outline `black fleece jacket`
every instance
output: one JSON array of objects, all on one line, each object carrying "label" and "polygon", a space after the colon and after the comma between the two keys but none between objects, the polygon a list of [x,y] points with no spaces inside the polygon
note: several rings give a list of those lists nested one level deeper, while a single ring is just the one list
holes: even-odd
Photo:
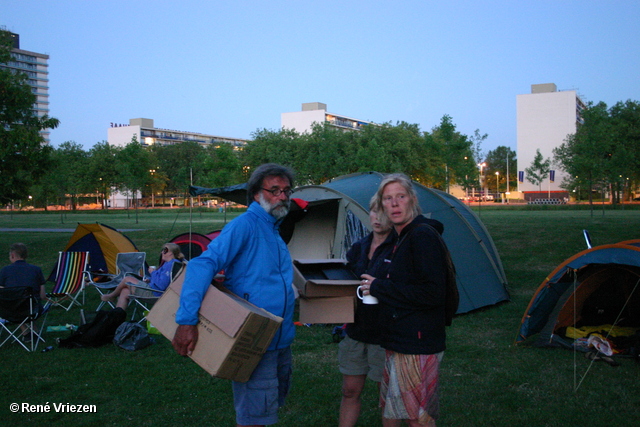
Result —
[{"label": "black fleece jacket", "polygon": [[423,216],[418,216],[404,228],[398,238],[392,259],[388,277],[378,277],[371,284],[370,293],[380,301],[381,344],[383,348],[405,354],[434,354],[445,350],[445,313],[446,273],[444,249],[437,233],[443,229],[442,224],[436,221],[428,219]]}]

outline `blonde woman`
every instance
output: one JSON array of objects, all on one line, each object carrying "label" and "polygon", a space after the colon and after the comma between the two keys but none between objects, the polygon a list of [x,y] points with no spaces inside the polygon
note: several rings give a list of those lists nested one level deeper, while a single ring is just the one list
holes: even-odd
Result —
[{"label": "blonde woman", "polygon": [[[162,247],[161,254],[161,264],[159,268],[149,267],[148,271],[150,275],[146,281],[140,280],[132,276],[125,276],[117,287],[110,293],[101,296],[102,301],[114,301],[117,297],[117,302],[116,306],[126,310],[129,300],[129,295],[132,294],[141,296],[152,294],[156,296],[160,295],[159,291],[163,291],[170,285],[172,268],[175,262],[183,262],[185,258],[177,244],[171,243],[167,243]],[[131,286],[132,284],[137,286]]]},{"label": "blonde woman", "polygon": [[439,235],[442,230],[442,223],[422,217],[415,191],[409,178],[402,174],[392,174],[383,179],[376,194],[377,204],[392,223],[397,238],[388,275],[384,277],[377,277],[367,274],[361,275],[364,295],[370,294],[379,299],[380,307],[381,345],[386,351],[385,367],[381,384],[381,403],[384,427],[399,426],[404,418],[410,426],[435,426],[439,414],[438,381],[439,364],[445,349],[445,308],[447,275],[446,258],[447,250]]}]

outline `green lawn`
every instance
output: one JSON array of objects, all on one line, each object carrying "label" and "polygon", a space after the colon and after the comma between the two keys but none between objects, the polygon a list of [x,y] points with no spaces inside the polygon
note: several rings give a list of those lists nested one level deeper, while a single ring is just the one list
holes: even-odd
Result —
[{"label": "green lawn", "polygon": [[[595,211],[569,206],[540,210],[482,207],[480,215],[499,251],[509,283],[511,302],[457,317],[449,329],[448,346],[441,372],[441,426],[592,426],[635,425],[640,419],[639,366],[629,359],[620,359],[621,366],[614,368],[600,362],[589,367],[589,361],[568,351],[513,346],[520,320],[535,289],[560,262],[586,247],[581,230],[589,229],[595,246],[640,237],[640,212],[634,209]],[[3,392],[0,398],[0,418],[5,426],[59,424],[66,425],[145,425],[230,426],[235,424],[229,381],[212,378],[192,362],[176,355],[167,340],[159,336],[155,345],[133,354],[110,345],[96,349],[60,349],[30,354],[14,345],[1,347]],[[331,341],[332,325],[300,327],[293,348],[295,365],[293,389],[286,407],[282,409],[280,426],[329,426],[337,424],[341,381],[336,362],[337,345]],[[127,234],[152,263],[163,243],[178,234],[189,231],[205,233],[221,228],[226,220],[222,213],[177,210],[88,212],[74,213],[0,213],[0,229],[41,228],[74,229],[77,222],[100,222],[116,228],[130,230]],[[30,261],[41,266],[47,276],[72,232],[1,231],[0,246],[7,252],[11,242],[22,241],[30,247]],[[97,413],[39,412],[10,412],[10,403],[38,405],[80,404],[95,405]],[[380,426],[376,390],[371,382],[366,389],[360,426]],[[78,308],[67,313],[59,309],[51,312],[46,323],[54,325],[79,322]],[[87,290],[86,310],[97,306],[97,293]],[[62,332],[45,334],[49,345],[69,332]],[[574,386],[586,372],[586,377],[577,392]],[[0,262],[0,267],[9,263],[6,256]],[[227,222],[237,214],[227,214]]]}]

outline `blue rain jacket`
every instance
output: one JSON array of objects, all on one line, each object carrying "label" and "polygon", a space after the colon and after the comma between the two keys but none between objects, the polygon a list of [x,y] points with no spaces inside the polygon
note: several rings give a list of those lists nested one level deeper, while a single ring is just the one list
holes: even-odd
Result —
[{"label": "blue rain jacket", "polygon": [[198,323],[198,312],[203,298],[215,274],[223,270],[225,274],[225,285],[231,292],[268,311],[284,319],[267,350],[273,350],[287,347],[292,343],[295,332],[293,321],[295,297],[292,285],[293,281],[293,268],[289,251],[278,230],[280,222],[262,208],[257,202],[253,202],[245,213],[235,219],[225,226],[219,236],[210,243],[206,251],[189,262],[180,300],[180,307],[176,315],[176,323],[194,325]]}]

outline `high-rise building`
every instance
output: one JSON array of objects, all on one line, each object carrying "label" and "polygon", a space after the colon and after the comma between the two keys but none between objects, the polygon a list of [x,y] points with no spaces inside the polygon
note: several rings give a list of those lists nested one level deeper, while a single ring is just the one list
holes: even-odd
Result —
[{"label": "high-rise building", "polygon": [[[28,83],[36,97],[36,101],[33,108],[38,117],[49,115],[49,90],[48,63],[49,55],[20,49],[20,39],[18,34],[9,32],[13,40],[13,47],[11,51],[11,61],[6,64],[0,64],[0,68],[8,69],[14,72],[21,72],[27,75]],[[44,138],[46,143],[49,143],[50,130],[43,130],[41,133]],[[7,29],[1,28],[5,31]]]},{"label": "high-rise building", "polygon": [[239,149],[245,145],[249,141],[244,139],[217,136],[187,131],[183,131],[155,128],[153,119],[141,118],[129,119],[129,124],[124,124],[112,123],[108,131],[108,144],[118,146],[124,146],[131,142],[134,136],[143,146],[160,145],[173,145],[188,141],[196,142],[203,146],[214,145],[222,143],[226,143],[231,144],[234,148]]},{"label": "high-rise building", "polygon": [[[531,85],[531,94],[516,95],[517,111],[517,153],[518,175],[518,190],[525,193],[535,193],[540,192],[544,193],[559,192],[567,194],[560,186],[566,174],[556,168],[553,164],[553,149],[561,145],[569,135],[576,132],[578,124],[582,121],[581,112],[585,108],[585,104],[575,90],[558,91],[554,83]],[[538,149],[544,160],[550,159],[552,172],[545,178],[540,186],[534,184],[528,181],[526,171],[532,164],[536,155]]]},{"label": "high-rise building", "polygon": [[310,132],[314,123],[320,124],[327,123],[332,126],[344,130],[359,130],[363,127],[375,123],[351,118],[345,116],[327,112],[327,105],[319,102],[302,103],[302,111],[295,112],[281,113],[281,128],[292,129],[299,133]]}]

